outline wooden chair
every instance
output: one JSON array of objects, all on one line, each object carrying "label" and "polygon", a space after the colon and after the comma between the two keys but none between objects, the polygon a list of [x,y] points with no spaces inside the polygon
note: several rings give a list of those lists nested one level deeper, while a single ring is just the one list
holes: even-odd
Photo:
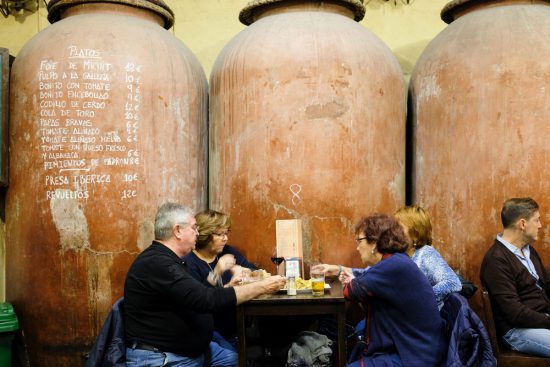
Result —
[{"label": "wooden chair", "polygon": [[487,331],[490,337],[493,352],[498,362],[498,367],[546,367],[550,366],[550,358],[538,357],[516,352],[502,346],[497,337],[496,329],[494,321],[491,303],[487,289],[482,289],[482,299]]}]

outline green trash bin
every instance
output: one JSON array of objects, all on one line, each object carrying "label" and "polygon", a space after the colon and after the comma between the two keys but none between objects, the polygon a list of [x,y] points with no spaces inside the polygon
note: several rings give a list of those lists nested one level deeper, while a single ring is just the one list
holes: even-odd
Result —
[{"label": "green trash bin", "polygon": [[19,326],[17,317],[11,304],[7,303],[0,303],[0,366],[11,366],[11,347],[12,341],[14,337],[14,331],[18,330]]}]

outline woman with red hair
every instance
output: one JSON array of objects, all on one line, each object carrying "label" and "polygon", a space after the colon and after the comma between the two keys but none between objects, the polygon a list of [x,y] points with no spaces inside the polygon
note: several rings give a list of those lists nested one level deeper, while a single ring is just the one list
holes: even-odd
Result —
[{"label": "woman with red hair", "polygon": [[391,366],[424,367],[439,366],[443,360],[447,348],[444,335],[443,325],[432,288],[426,277],[406,253],[408,243],[401,225],[390,215],[376,214],[361,219],[355,227],[357,249],[364,264],[370,267],[356,278],[345,269],[339,276],[344,283],[344,296],[349,300],[361,302],[365,307],[366,313],[365,339],[367,347],[358,361],[353,362],[350,366]]}]

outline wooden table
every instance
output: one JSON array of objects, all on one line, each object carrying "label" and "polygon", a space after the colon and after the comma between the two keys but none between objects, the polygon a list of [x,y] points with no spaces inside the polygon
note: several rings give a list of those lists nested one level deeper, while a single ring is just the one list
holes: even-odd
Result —
[{"label": "wooden table", "polygon": [[336,360],[336,366],[342,367],[346,366],[346,348],[345,325],[345,301],[342,292],[342,288],[339,282],[335,282],[331,284],[331,289],[325,292],[324,297],[313,297],[310,293],[291,296],[284,294],[265,295],[242,304],[237,307],[238,343],[239,367],[245,367],[247,358],[246,352],[247,348],[245,333],[245,321],[248,316],[270,316],[293,315],[334,315],[337,320],[337,329],[338,335]]}]

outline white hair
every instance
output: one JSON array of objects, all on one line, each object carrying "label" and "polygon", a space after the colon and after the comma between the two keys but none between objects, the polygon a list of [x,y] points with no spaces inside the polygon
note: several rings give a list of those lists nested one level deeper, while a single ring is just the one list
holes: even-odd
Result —
[{"label": "white hair", "polygon": [[187,224],[193,216],[193,211],[189,208],[173,202],[168,202],[163,204],[158,208],[155,220],[155,240],[166,240],[172,236],[172,229],[175,224]]}]

